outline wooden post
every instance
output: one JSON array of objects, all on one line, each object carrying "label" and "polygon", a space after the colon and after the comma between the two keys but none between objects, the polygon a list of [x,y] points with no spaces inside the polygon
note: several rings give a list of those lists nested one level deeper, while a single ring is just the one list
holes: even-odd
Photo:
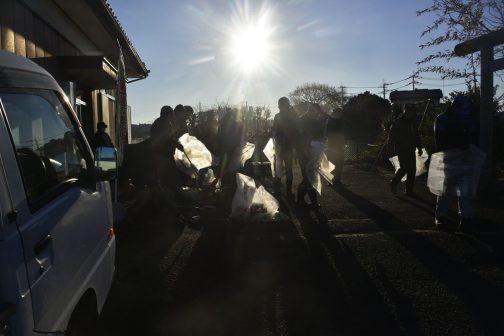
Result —
[{"label": "wooden post", "polygon": [[493,174],[493,122],[494,112],[493,95],[493,62],[494,58],[492,46],[488,46],[481,49],[481,81],[480,116],[480,127],[479,131],[480,143],[480,147],[486,154],[486,161],[483,170],[483,177],[491,177]]}]

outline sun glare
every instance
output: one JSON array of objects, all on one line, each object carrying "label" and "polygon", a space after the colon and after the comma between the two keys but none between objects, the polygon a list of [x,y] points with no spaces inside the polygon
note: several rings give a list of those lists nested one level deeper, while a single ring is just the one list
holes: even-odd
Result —
[{"label": "sun glare", "polygon": [[270,31],[262,27],[252,26],[240,30],[232,35],[232,42],[231,51],[235,61],[245,73],[249,73],[261,67],[268,59],[271,47],[269,41]]}]

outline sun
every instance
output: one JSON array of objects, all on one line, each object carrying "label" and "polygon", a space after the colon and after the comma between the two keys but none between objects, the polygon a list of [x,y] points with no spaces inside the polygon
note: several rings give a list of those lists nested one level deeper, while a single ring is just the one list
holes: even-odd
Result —
[{"label": "sun", "polygon": [[241,69],[246,73],[250,73],[262,67],[269,59],[271,48],[270,38],[271,30],[258,25],[256,26],[250,26],[239,29],[232,35],[231,50],[234,60]]}]

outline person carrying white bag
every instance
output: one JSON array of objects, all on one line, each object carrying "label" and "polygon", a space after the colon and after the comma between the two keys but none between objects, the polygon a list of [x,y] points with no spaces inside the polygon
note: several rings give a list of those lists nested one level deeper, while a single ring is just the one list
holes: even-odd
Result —
[{"label": "person carrying white bag", "polygon": [[293,177],[293,151],[300,146],[302,134],[302,125],[298,117],[292,107],[287,97],[283,97],[278,100],[279,113],[275,114],[272,130],[272,135],[275,152],[274,158],[271,162],[274,173],[275,189],[279,191],[281,183],[283,168],[285,169],[285,174],[286,196],[292,199],[293,197],[292,191]]},{"label": "person carrying white bag", "polygon": [[482,164],[485,156],[475,145],[476,141],[476,130],[471,113],[471,100],[468,96],[458,95],[448,110],[437,117],[435,122],[434,129],[437,147],[441,151],[432,155],[429,171],[428,184],[430,191],[438,195],[435,213],[435,226],[440,230],[451,230],[447,223],[449,207],[453,198],[457,195],[459,212],[459,230],[463,231],[468,229],[473,224],[475,216],[473,205],[473,198],[476,191]]},{"label": "person carrying white bag", "polygon": [[415,148],[418,149],[418,155],[422,156],[423,152],[420,137],[415,120],[416,115],[412,105],[404,105],[404,113],[397,119],[393,123],[389,132],[388,145],[393,148],[398,157],[400,166],[394,177],[390,182],[390,186],[392,193],[397,194],[397,187],[403,176],[407,174],[406,187],[406,196],[415,196],[413,190],[416,171],[416,167]]},{"label": "person carrying white bag", "polygon": [[[301,117],[303,128],[303,135],[302,140],[304,144],[299,150],[298,154],[303,178],[302,182],[299,184],[297,194],[297,203],[299,206],[306,207],[316,210],[321,207],[318,202],[317,191],[314,187],[312,181],[319,179],[320,167],[320,160],[317,159],[317,150],[312,149],[312,142],[325,142],[325,136],[326,116],[319,105],[312,103],[309,107],[307,112]],[[304,199],[307,194],[311,203],[307,203]]]}]

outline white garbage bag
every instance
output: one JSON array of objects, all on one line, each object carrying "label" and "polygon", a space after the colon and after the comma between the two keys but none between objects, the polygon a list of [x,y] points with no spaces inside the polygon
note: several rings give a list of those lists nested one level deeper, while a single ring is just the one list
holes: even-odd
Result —
[{"label": "white garbage bag", "polygon": [[206,186],[210,186],[214,181],[216,177],[215,176],[213,170],[213,169],[208,168],[204,174],[203,174],[201,182],[202,182],[202,185]]},{"label": "white garbage bag", "polygon": [[475,146],[471,146],[468,150],[450,150],[434,153],[431,157],[427,185],[432,193],[438,196],[444,195],[448,188],[455,188],[458,196],[473,197],[477,190],[482,167],[486,157],[485,153]]},{"label": "white garbage bag", "polygon": [[233,198],[232,203],[231,210],[232,208],[231,216],[239,216],[247,214],[250,210],[256,191],[256,187],[254,179],[248,176],[238,173],[236,175],[237,188]]},{"label": "white garbage bag", "polygon": [[191,163],[185,154],[181,151],[177,149],[176,148],[174,155],[174,157],[175,163],[178,169],[192,178],[196,178],[198,173],[198,172],[197,168],[193,165]]},{"label": "white garbage bag", "polygon": [[270,167],[271,167],[272,175],[275,178],[279,178],[281,179],[283,175],[282,159],[280,155],[280,151],[278,151],[273,138],[270,138],[267,144],[263,150],[263,152],[271,164]]},{"label": "white garbage bag", "polygon": [[255,149],[255,145],[251,143],[247,142],[242,147],[237,149],[231,156],[229,164],[227,168],[228,171],[235,172],[237,171],[245,165],[245,162],[251,158],[253,154]]},{"label": "white garbage bag", "polygon": [[277,213],[279,208],[279,203],[262,185],[257,189],[254,178],[238,173],[236,175],[237,188],[232,201],[232,210],[231,217],[245,219],[243,220],[258,219],[262,220],[267,219],[273,219]]},{"label": "white garbage bag", "polygon": [[[427,161],[429,157],[429,155],[425,148],[422,149],[423,153],[420,156],[416,150],[416,171],[415,176],[420,176],[427,172],[427,168],[425,164]],[[394,156],[394,157],[389,158],[389,160],[393,166],[396,172],[399,170],[400,166],[398,156]],[[401,181],[406,181],[408,175],[404,175]]]},{"label": "white garbage bag", "polygon": [[331,172],[335,169],[335,165],[329,161],[326,155],[326,153],[323,153],[321,162],[320,167],[320,174],[327,182],[332,183],[334,176]]},{"label": "white garbage bag", "polygon": [[198,171],[204,168],[211,166],[213,161],[213,156],[211,152],[207,148],[204,144],[195,137],[186,133],[180,137],[179,140],[183,147],[185,152],[191,161]]},{"label": "white garbage bag", "polygon": [[270,215],[272,218],[278,210],[279,208],[279,203],[274,196],[271,195],[263,186],[259,186],[256,191],[254,195],[253,204],[254,205],[262,206],[264,209],[266,214]]},{"label": "white garbage bag", "polygon": [[321,176],[330,183],[332,183],[333,176],[331,172],[335,167],[327,158],[325,152],[327,148],[326,144],[322,142],[316,141],[312,141],[309,155],[310,155],[305,171],[307,178],[315,190],[316,190],[320,196],[321,194],[322,185],[320,177]]}]

